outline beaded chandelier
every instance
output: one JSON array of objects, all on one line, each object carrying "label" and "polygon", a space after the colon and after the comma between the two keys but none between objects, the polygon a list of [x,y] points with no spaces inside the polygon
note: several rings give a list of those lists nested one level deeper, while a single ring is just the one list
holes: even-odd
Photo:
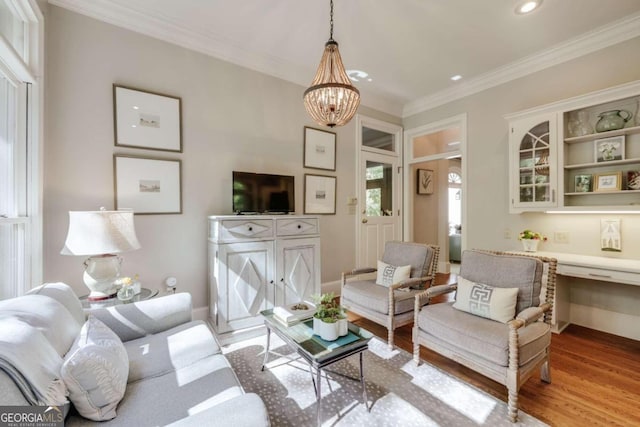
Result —
[{"label": "beaded chandelier", "polygon": [[330,38],[326,43],[321,61],[310,87],[305,90],[303,97],[305,109],[316,123],[331,127],[345,125],[350,121],[356,112],[360,102],[360,95],[358,89],[352,85],[344,67],[338,48],[338,44],[333,38],[333,0],[330,0]]}]

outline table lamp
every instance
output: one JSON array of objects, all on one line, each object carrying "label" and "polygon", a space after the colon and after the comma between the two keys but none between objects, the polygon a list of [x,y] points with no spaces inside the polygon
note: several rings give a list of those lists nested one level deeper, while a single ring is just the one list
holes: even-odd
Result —
[{"label": "table lamp", "polygon": [[83,262],[86,268],[83,275],[84,282],[91,292],[88,299],[93,301],[112,297],[118,292],[114,282],[119,277],[122,258],[116,254],[138,249],[141,247],[135,232],[133,211],[122,210],[116,211],[108,211],[103,208],[98,211],[69,211],[69,229],[61,255],[90,256]]}]

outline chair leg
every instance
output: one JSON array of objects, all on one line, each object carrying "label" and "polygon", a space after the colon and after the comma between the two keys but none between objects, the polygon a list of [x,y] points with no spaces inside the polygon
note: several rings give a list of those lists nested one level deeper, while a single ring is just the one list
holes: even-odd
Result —
[{"label": "chair leg", "polygon": [[388,346],[389,350],[393,350],[394,348],[394,329],[391,327],[389,327],[388,330]]},{"label": "chair leg", "polygon": [[508,415],[511,422],[517,422],[518,410],[518,392],[517,388],[508,388]]}]

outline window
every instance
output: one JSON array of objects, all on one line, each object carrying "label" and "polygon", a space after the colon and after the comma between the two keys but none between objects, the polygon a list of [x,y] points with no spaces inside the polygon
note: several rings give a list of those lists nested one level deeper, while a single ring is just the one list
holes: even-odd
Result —
[{"label": "window", "polygon": [[35,2],[31,0],[20,2],[0,0],[0,98],[0,300],[20,295],[42,280],[42,219],[40,173],[40,111],[42,88],[40,82],[33,76],[41,76],[42,16]]}]

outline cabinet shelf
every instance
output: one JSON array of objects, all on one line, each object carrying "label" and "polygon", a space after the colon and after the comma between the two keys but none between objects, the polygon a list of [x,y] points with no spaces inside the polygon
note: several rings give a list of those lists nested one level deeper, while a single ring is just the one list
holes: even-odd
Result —
[{"label": "cabinet shelf", "polygon": [[563,194],[566,196],[577,196],[598,195],[602,195],[623,194],[636,193],[640,193],[640,190],[618,190],[616,191],[612,191],[590,192],[568,192]]},{"label": "cabinet shelf", "polygon": [[600,168],[601,167],[606,167],[620,165],[631,164],[636,163],[640,163],[640,158],[634,158],[630,159],[618,160],[604,162],[594,163],[589,163],[566,165],[565,164],[564,169],[568,170],[573,169],[580,169],[596,167]]},{"label": "cabinet shelf", "polygon": [[592,141],[598,139],[617,136],[622,135],[629,135],[633,134],[640,133],[640,126],[635,126],[616,130],[591,134],[587,135],[567,138],[563,139],[565,143],[574,143]]}]

